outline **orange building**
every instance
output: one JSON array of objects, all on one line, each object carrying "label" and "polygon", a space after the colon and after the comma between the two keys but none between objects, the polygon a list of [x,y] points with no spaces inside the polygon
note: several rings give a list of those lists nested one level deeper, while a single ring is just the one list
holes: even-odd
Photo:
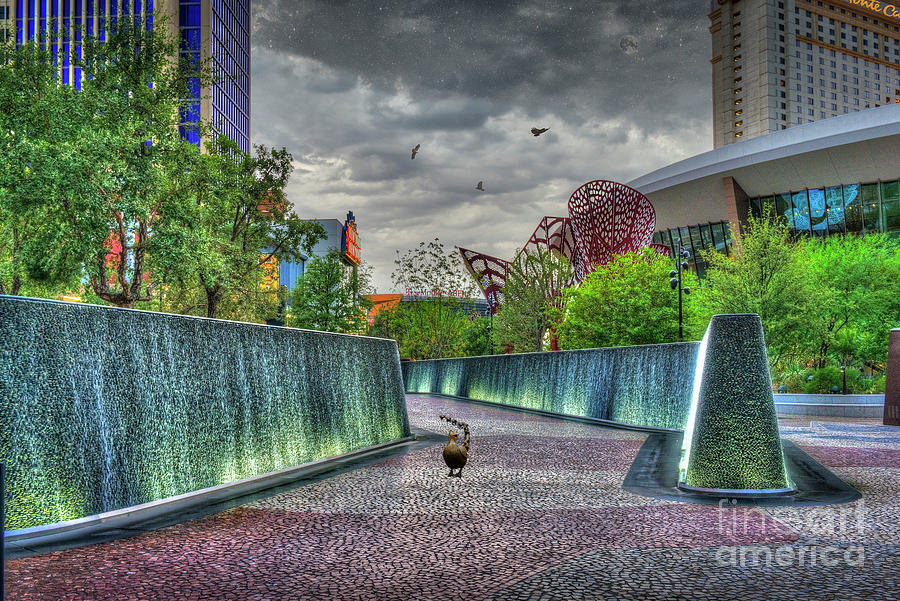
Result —
[{"label": "orange building", "polygon": [[373,326],[375,317],[380,311],[393,308],[402,300],[404,294],[369,294],[363,296],[373,302],[372,308],[368,311],[367,318],[369,324]]}]

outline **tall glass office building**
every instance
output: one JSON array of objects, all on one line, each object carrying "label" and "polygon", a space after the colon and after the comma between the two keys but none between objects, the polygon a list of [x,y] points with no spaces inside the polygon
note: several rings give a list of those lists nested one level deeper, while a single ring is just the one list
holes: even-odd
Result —
[{"label": "tall glass office building", "polygon": [[245,151],[249,151],[250,69],[250,0],[110,0],[0,0],[0,38],[7,40],[11,38],[18,44],[41,38],[67,37],[51,35],[68,32],[68,40],[52,48],[60,57],[61,76],[64,83],[71,83],[80,88],[81,74],[72,59],[81,55],[81,30],[104,39],[108,26],[121,18],[146,18],[152,27],[152,14],[167,15],[169,25],[180,37],[182,55],[194,58],[210,58],[215,82],[210,90],[200,89],[199,82],[194,82],[192,92],[195,102],[183,116],[182,136],[198,145],[201,139],[189,123],[199,119],[208,120],[217,132],[227,135]]}]

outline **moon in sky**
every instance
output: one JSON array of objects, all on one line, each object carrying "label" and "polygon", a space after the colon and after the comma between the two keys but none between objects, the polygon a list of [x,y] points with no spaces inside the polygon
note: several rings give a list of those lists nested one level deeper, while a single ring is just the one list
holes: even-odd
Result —
[{"label": "moon in sky", "polygon": [[635,36],[631,35],[625,35],[620,41],[620,46],[623,51],[628,55],[632,55],[637,53],[639,49],[639,44],[638,40]]}]

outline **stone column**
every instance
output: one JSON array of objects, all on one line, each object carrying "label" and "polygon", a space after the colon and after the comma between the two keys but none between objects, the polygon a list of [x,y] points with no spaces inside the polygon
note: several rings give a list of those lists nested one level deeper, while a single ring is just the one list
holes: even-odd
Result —
[{"label": "stone column", "polygon": [[890,331],[888,356],[886,370],[886,377],[885,400],[883,420],[884,425],[900,426],[900,327]]}]

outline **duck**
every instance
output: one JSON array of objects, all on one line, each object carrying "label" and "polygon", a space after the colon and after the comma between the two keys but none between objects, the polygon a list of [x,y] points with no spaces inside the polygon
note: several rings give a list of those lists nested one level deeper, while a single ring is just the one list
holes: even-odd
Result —
[{"label": "duck", "polygon": [[450,470],[448,477],[455,476],[461,478],[462,469],[467,463],[470,444],[470,434],[468,425],[455,419],[442,414],[439,418],[454,424],[459,427],[463,428],[464,437],[461,442],[458,441],[459,433],[455,430],[450,430],[448,434],[448,442],[443,450],[443,458]]}]

